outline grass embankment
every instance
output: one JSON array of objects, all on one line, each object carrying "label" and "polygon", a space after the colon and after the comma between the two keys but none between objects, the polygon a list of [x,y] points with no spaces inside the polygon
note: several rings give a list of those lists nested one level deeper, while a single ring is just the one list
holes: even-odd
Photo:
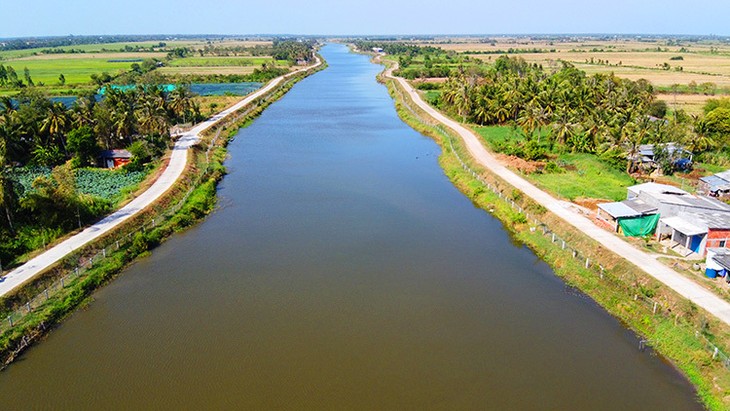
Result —
[{"label": "grass embankment", "polygon": [[[34,304],[31,311],[9,328],[7,323],[0,326],[0,364],[6,365],[13,361],[21,352],[41,337],[76,308],[89,302],[93,291],[113,278],[132,261],[145,255],[171,235],[190,226],[207,215],[215,207],[217,183],[225,173],[224,162],[227,152],[225,146],[241,127],[245,127],[270,104],[280,98],[299,80],[325,67],[325,63],[317,69],[290,78],[264,98],[260,98],[251,106],[232,116],[207,132],[202,142],[191,149],[187,167],[179,182],[154,204],[109,234],[67,257],[54,267],[13,295],[0,300],[0,318],[5,318],[35,296],[50,288],[68,273],[87,262],[104,249],[105,257],[86,270],[83,274],[73,277],[39,303]],[[180,208],[172,212],[180,204]],[[118,240],[129,239],[123,242]]]},{"label": "grass embankment", "polygon": [[[504,222],[513,237],[529,247],[541,258],[569,285],[580,289],[628,327],[640,335],[658,352],[673,362],[695,386],[699,398],[710,410],[730,409],[730,371],[707,350],[702,338],[706,338],[721,347],[727,347],[730,340],[730,329],[620,257],[602,247],[514,189],[502,180],[471,160],[460,139],[443,135],[433,125],[433,121],[417,109],[407,109],[403,104],[404,95],[397,91],[395,83],[389,80],[388,85],[402,119],[418,131],[433,138],[443,148],[439,161],[449,179],[476,204]],[[484,180],[499,188],[505,198],[509,198],[542,222],[581,254],[590,258],[594,267],[599,263],[605,270],[603,278],[594,271],[585,268],[583,260],[576,260],[570,251],[555,243],[521,213],[511,208],[509,203],[491,191],[468,171],[463,169],[456,153]],[[651,307],[647,307],[645,297],[659,302],[659,309],[655,315]],[[449,137],[453,143],[454,151],[450,148]]]}]

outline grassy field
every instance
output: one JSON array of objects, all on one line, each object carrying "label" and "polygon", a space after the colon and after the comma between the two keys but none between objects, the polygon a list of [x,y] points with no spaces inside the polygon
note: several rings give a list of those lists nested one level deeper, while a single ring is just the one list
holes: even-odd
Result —
[{"label": "grassy field", "polygon": [[[59,55],[57,59],[39,59],[17,60],[6,62],[5,65],[13,67],[17,73],[19,78],[23,80],[23,74],[26,67],[29,69],[31,77],[36,85],[42,82],[47,85],[54,85],[59,83],[58,79],[60,74],[64,75],[66,80],[66,84],[81,84],[91,82],[90,76],[93,74],[99,74],[103,72],[114,74],[120,71],[130,70],[131,62],[110,62],[108,57],[96,58],[92,56],[88,56],[84,58],[67,58],[63,55]],[[125,59],[130,58],[125,56]]]},{"label": "grassy field", "polygon": [[[31,77],[36,85],[42,83],[47,86],[59,86],[59,75],[63,74],[66,80],[66,86],[90,83],[90,75],[105,72],[112,74],[129,70],[133,61],[112,61],[116,60],[142,60],[150,58],[164,59],[168,52],[160,50],[159,43],[164,42],[166,48],[186,47],[195,51],[210,47],[245,47],[270,45],[271,41],[207,40],[187,40],[105,43],[56,47],[62,50],[82,50],[84,53],[50,54],[42,54],[42,48],[20,50],[0,51],[0,64],[13,67],[22,80],[25,67],[29,69]],[[170,74],[248,74],[265,62],[270,63],[274,61],[269,57],[248,57],[244,56],[226,57],[207,57],[191,57],[173,60],[169,63],[171,67],[164,67],[160,72]],[[277,65],[288,65],[283,61],[277,61]],[[123,51],[129,47],[135,51]]]},{"label": "grassy field", "polygon": [[[117,52],[122,51],[128,46],[136,49],[140,48],[152,51],[157,50],[160,42],[165,43],[165,48],[178,48],[186,47],[196,50],[201,49],[208,45],[219,47],[233,47],[237,46],[248,47],[260,45],[270,45],[272,41],[254,40],[249,41],[229,40],[213,40],[209,42],[201,39],[193,39],[191,40],[170,40],[150,41],[89,44],[56,47],[56,49],[65,50],[80,50],[84,52],[83,54],[109,52]],[[33,48],[31,49],[0,51],[0,60],[6,60],[38,55],[46,48]]]},{"label": "grassy field", "polygon": [[526,176],[540,187],[559,196],[572,201],[579,198],[597,199],[619,201],[626,198],[626,188],[635,184],[634,180],[624,172],[611,168],[591,154],[572,154],[568,153],[559,155],[555,161],[566,171],[557,173],[537,173]]},{"label": "grassy field", "polygon": [[[538,172],[525,175],[526,178],[541,188],[555,195],[572,201],[581,198],[608,200],[618,201],[626,198],[626,187],[635,184],[634,180],[624,172],[611,167],[598,159],[595,155],[587,154],[559,153],[554,155],[551,161],[558,165],[560,169],[555,172]],[[474,130],[483,138],[492,151],[498,151],[499,147],[505,143],[521,141],[525,139],[510,127],[502,126],[480,127],[474,126]]]}]

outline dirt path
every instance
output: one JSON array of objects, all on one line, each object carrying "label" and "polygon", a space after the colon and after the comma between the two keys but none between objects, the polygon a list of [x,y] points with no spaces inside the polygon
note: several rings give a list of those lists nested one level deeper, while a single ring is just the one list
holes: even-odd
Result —
[{"label": "dirt path", "polygon": [[200,141],[201,134],[229,115],[239,110],[249,104],[255,99],[264,95],[285,80],[301,71],[307,70],[321,65],[321,60],[317,58],[315,64],[273,79],[264,87],[246,97],[231,107],[219,113],[200,123],[179,138],[173,148],[168,166],[154,184],[138,197],[122,208],[106,217],[100,221],[35,257],[6,275],[0,283],[0,297],[11,293],[23,285],[30,281],[67,255],[105,234],[149,206],[171,188],[182,174],[187,164],[188,149]]},{"label": "dirt path", "polygon": [[489,152],[485,149],[480,140],[473,132],[455,121],[445,116],[423,101],[418,93],[404,78],[392,76],[393,68],[386,70],[385,75],[397,81],[420,108],[438,121],[455,131],[463,140],[470,154],[477,162],[499,176],[556,215],[605,247],[626,259],[654,278],[663,283],[681,295],[712,314],[725,323],[730,325],[730,304],[698,284],[659,262],[649,254],[636,248],[596,225],[589,219],[565,207],[562,201],[554,198],[505,167]]}]

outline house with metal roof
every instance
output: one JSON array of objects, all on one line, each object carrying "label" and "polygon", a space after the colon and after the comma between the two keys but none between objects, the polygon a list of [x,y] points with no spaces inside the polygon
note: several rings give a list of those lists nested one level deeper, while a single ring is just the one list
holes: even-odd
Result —
[{"label": "house with metal roof", "polygon": [[730,246],[730,213],[694,213],[682,212],[677,215],[660,219],[657,230],[657,235],[660,239],[665,236],[675,243],[694,253],[701,255],[705,254],[707,248],[725,248]]},{"label": "house with metal roof", "polygon": [[657,213],[657,208],[637,199],[618,202],[598,204],[596,218],[605,226],[612,229],[615,232],[622,232],[627,236],[642,236],[654,233],[659,216]]},{"label": "house with metal roof", "polygon": [[661,167],[657,162],[657,155],[659,150],[664,150],[667,156],[677,169],[688,169],[692,165],[693,153],[687,150],[682,146],[673,142],[669,143],[656,145],[652,144],[648,144],[640,145],[636,153],[628,158],[636,164],[640,165],[645,169],[655,169]]},{"label": "house with metal roof", "polygon": [[670,217],[683,212],[702,213],[730,213],[730,205],[706,196],[695,196],[681,189],[669,185],[654,183],[646,183],[632,186],[627,189],[629,200],[639,199],[649,205],[656,207],[659,214],[663,217]]},{"label": "house with metal roof", "polygon": [[730,170],[726,170],[726,171],[709,176],[699,178],[697,191],[698,193],[718,198],[730,198]]}]

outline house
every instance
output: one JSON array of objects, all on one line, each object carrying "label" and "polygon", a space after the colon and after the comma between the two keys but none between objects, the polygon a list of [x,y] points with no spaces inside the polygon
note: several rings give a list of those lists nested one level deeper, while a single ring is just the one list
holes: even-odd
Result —
[{"label": "house", "polygon": [[703,256],[708,248],[730,248],[730,213],[692,213],[682,212],[677,215],[660,219],[657,230],[657,236],[660,240],[664,237],[692,252]]},{"label": "house", "polygon": [[667,143],[659,145],[650,144],[640,145],[637,153],[629,157],[635,164],[639,164],[645,169],[655,169],[660,168],[657,157],[658,149],[663,149],[676,168],[682,170],[690,168],[693,157],[693,153],[676,143]]},{"label": "house", "polygon": [[644,236],[654,233],[659,217],[657,213],[657,207],[650,205],[639,199],[633,199],[620,202],[598,204],[596,217],[600,225],[605,226],[615,232],[622,232],[626,236]]},{"label": "house", "polygon": [[701,177],[698,184],[697,192],[704,195],[720,198],[730,198],[730,170],[726,170],[726,171],[709,176]]},{"label": "house", "polygon": [[129,151],[125,150],[116,149],[114,150],[106,150],[102,151],[100,156],[101,160],[102,167],[107,168],[117,168],[127,164],[131,161],[132,155]]},{"label": "house", "polygon": [[695,196],[681,189],[669,185],[654,183],[645,183],[629,187],[627,190],[629,200],[639,199],[649,205],[657,208],[657,212],[664,218],[677,215],[682,212],[695,213],[730,213],[730,205],[724,203],[712,198],[705,196]]}]

